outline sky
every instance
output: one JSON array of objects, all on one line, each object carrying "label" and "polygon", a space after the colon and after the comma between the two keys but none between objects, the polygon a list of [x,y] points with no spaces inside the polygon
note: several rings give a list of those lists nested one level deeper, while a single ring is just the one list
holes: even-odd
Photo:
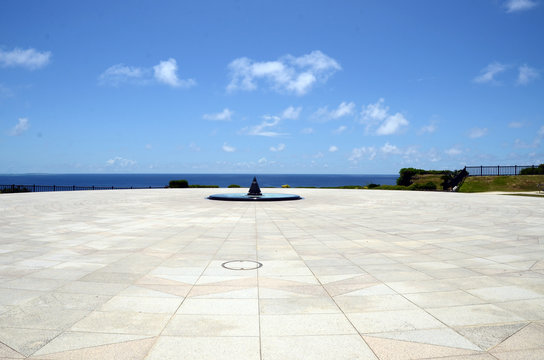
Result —
[{"label": "sky", "polygon": [[5,0],[0,2],[0,173],[248,173],[397,174],[400,168],[455,169],[476,165],[528,165],[544,163],[544,0],[363,0],[329,1],[312,0],[236,1],[54,1]]}]

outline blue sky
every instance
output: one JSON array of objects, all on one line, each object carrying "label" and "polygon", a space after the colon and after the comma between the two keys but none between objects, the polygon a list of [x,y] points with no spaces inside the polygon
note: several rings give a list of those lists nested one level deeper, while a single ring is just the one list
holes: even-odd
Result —
[{"label": "blue sky", "polygon": [[466,165],[524,165],[544,163],[544,0],[467,0],[445,1],[424,0],[290,1],[40,1],[0,1],[0,173],[219,173],[333,173],[396,174],[400,168],[459,169]]}]

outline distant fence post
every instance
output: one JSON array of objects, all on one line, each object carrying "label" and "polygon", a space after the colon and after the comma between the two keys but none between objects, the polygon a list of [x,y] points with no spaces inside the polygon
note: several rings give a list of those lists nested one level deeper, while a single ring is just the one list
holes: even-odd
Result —
[{"label": "distant fence post", "polygon": [[34,183],[33,188],[33,192],[36,192],[36,186]]}]

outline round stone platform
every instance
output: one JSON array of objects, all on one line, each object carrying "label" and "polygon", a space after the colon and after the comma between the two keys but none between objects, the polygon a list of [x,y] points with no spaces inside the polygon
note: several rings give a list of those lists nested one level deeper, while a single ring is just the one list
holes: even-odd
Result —
[{"label": "round stone platform", "polygon": [[278,201],[295,200],[299,200],[303,198],[298,195],[292,194],[266,193],[259,195],[250,195],[242,193],[226,193],[222,194],[216,194],[208,196],[208,199],[214,200],[231,201]]}]

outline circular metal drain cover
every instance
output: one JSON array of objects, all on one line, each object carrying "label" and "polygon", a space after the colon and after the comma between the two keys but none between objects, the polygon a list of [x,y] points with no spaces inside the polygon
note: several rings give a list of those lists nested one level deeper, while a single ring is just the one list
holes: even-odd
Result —
[{"label": "circular metal drain cover", "polygon": [[251,260],[232,260],[234,261],[229,261],[221,264],[221,266],[227,269],[234,270],[251,270],[259,268],[263,266],[263,264],[259,262]]}]

